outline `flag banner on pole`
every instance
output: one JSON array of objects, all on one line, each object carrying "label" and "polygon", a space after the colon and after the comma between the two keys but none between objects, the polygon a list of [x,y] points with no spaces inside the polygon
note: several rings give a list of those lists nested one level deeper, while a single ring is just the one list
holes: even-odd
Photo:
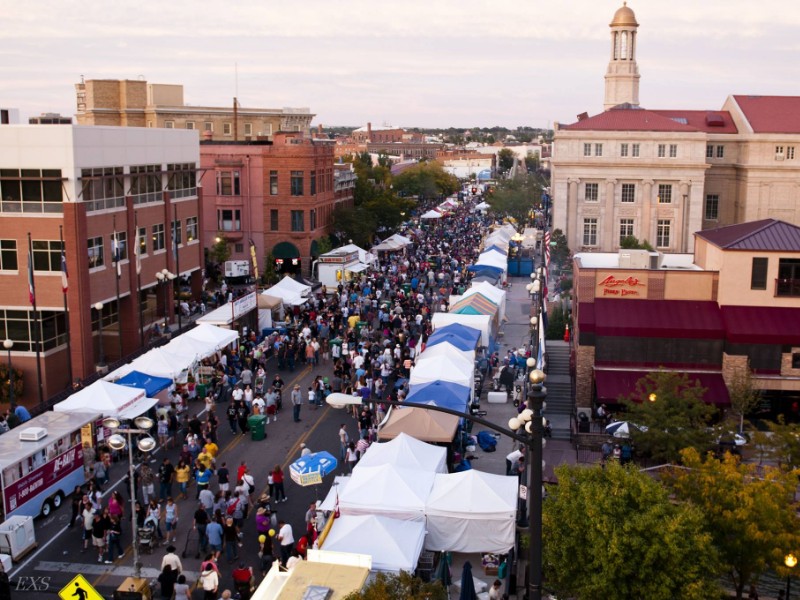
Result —
[{"label": "flag banner on pole", "polygon": [[28,274],[29,296],[29,301],[32,306],[35,305],[35,292],[34,275],[34,271],[32,253],[29,246],[28,263]]},{"label": "flag banner on pole", "polygon": [[257,256],[257,250],[254,242],[251,238],[249,241],[251,258],[253,267],[254,277],[257,282],[259,275],[258,271]]},{"label": "flag banner on pole", "polygon": [[64,248],[62,246],[61,261],[61,277],[62,291],[65,295],[68,291],[68,276],[67,265]]},{"label": "flag banner on pole", "polygon": [[118,237],[118,233],[114,230],[112,241],[112,252],[113,262],[115,263],[116,271],[117,278],[121,278],[120,251],[120,247]]},{"label": "flag banner on pole", "polygon": [[138,232],[137,237],[134,249],[136,268],[136,274],[139,275],[141,274],[141,262],[140,241],[138,238]]},{"label": "flag banner on pole", "polygon": [[551,235],[549,231],[545,231],[543,243],[544,243],[545,269],[549,269],[550,259],[550,247]]}]

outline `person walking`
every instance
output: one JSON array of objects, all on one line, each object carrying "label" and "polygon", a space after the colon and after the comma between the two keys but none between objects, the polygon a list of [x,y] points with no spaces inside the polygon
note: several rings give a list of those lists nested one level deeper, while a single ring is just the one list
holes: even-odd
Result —
[{"label": "person walking", "polygon": [[203,600],[217,600],[217,593],[219,585],[219,577],[217,573],[211,565],[205,565],[202,572],[201,572],[199,581],[203,590]]},{"label": "person walking", "polygon": [[290,396],[293,412],[293,422],[301,422],[300,413],[302,402],[302,396],[299,385],[295,385],[292,391]]},{"label": "person walking", "polygon": [[279,524],[278,538],[277,538],[280,544],[281,562],[285,567],[295,542],[291,525],[280,519]]},{"label": "person walking", "polygon": [[284,488],[284,474],[279,464],[276,464],[271,474],[274,493],[270,495],[275,499],[275,502],[286,502],[288,498],[286,496]]}]

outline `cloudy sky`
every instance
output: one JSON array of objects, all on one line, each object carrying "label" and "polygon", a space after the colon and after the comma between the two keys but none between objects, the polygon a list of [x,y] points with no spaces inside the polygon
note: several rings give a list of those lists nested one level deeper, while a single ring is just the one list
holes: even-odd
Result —
[{"label": "cloudy sky", "polygon": [[[0,40],[0,106],[18,108],[24,117],[47,111],[74,114],[74,84],[81,78],[143,78],[150,82],[183,84],[186,103],[198,105],[229,105],[237,92],[242,107],[309,107],[322,125],[390,124],[409,127],[551,126],[553,121],[572,122],[583,110],[593,114],[602,110],[604,75],[608,60],[610,20],[622,1],[612,0],[341,0],[235,0],[231,2],[192,0],[121,2],[105,0],[0,0],[3,16]],[[638,61],[641,74],[640,101],[647,108],[718,109],[729,93],[800,95],[800,8],[795,0],[631,0],[639,22]]]}]

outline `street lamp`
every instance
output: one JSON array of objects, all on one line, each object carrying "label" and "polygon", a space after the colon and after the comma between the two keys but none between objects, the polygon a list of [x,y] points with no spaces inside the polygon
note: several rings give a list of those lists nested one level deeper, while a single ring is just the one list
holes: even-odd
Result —
[{"label": "street lamp", "polygon": [[105,362],[103,342],[103,320],[102,311],[104,307],[103,302],[98,302],[93,305],[98,314],[98,321],[99,343],[99,355],[98,368],[102,370],[105,366]]},{"label": "street lamp", "polygon": [[167,269],[165,268],[155,274],[156,278],[160,284],[162,284],[163,291],[164,313],[164,331],[166,334],[169,330],[168,294],[167,288],[169,283],[177,277]]},{"label": "street lamp", "polygon": [[137,448],[144,453],[148,453],[154,450],[157,442],[148,434],[154,424],[153,420],[145,416],[140,416],[133,420],[137,429],[122,428],[119,419],[110,417],[103,420],[103,425],[108,428],[117,431],[107,439],[108,446],[117,451],[128,449],[130,495],[131,509],[132,543],[132,550],[134,565],[134,578],[140,579],[142,565],[139,559],[138,536],[137,518],[135,513],[136,497],[136,489],[134,472],[132,435],[143,435],[136,442]]},{"label": "street lamp", "polygon": [[[790,553],[784,557],[784,563],[787,568],[791,570],[796,566],[798,561],[797,557],[794,554]],[[791,584],[791,571],[787,574],[786,591],[786,600],[790,600]]]},{"label": "street lamp", "polygon": [[9,385],[9,403],[12,407],[15,403],[14,396],[14,374],[12,364],[11,355],[11,351],[15,342],[8,338],[3,341],[3,347],[7,350],[8,356]]}]

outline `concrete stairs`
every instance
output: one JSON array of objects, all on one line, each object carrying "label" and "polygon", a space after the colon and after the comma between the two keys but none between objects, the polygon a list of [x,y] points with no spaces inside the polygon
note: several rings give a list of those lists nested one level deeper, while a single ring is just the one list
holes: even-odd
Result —
[{"label": "concrete stairs", "polygon": [[573,402],[569,366],[569,344],[563,341],[547,340],[546,347],[548,360],[547,365],[548,370],[545,384],[547,391],[547,407],[545,413],[546,417],[550,420],[554,439],[565,440],[570,440],[570,424],[573,412]]}]

